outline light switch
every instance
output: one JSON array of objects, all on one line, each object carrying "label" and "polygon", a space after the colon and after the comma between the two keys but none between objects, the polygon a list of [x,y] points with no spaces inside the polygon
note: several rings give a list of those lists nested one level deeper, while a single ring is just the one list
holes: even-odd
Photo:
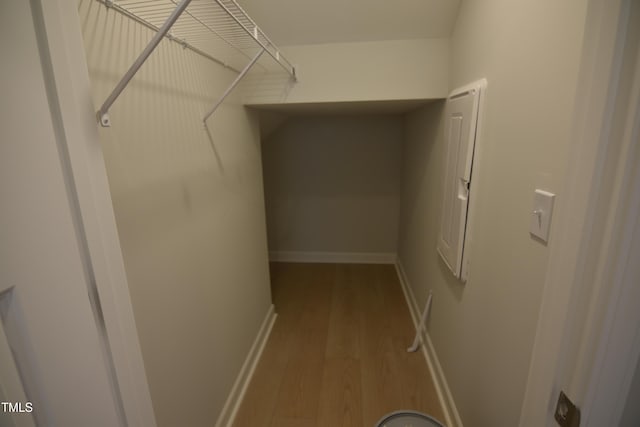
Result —
[{"label": "light switch", "polygon": [[531,212],[530,233],[545,242],[548,241],[550,226],[555,194],[538,189],[535,189],[533,208]]}]

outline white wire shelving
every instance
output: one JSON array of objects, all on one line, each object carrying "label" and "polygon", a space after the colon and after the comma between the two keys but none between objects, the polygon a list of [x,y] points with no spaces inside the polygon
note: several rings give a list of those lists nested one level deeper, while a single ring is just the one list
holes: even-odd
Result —
[{"label": "white wire shelving", "polygon": [[291,76],[292,80],[297,80],[295,67],[281,53],[277,47],[237,3],[233,0],[96,0],[108,7],[112,8],[156,32],[146,47],[119,82],[97,112],[97,116],[102,126],[110,126],[109,109],[162,39],[166,37],[199,54],[240,74],[238,76],[203,118],[205,122],[214,112],[240,81],[265,53]]}]

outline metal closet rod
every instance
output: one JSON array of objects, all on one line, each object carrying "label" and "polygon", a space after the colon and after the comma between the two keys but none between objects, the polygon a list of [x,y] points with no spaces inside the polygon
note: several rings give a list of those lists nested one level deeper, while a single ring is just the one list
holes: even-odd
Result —
[{"label": "metal closet rod", "polygon": [[[155,35],[118,83],[97,112],[98,119],[102,126],[106,127],[110,126],[110,118],[108,114],[109,109],[143,64],[160,42],[167,34],[169,30],[185,10],[192,0],[182,0],[173,11],[162,26],[157,31]],[[236,79],[213,107],[209,113],[205,116],[205,120],[211,115],[231,91],[265,51],[279,64],[297,81],[295,69],[286,59],[280,56],[279,52],[275,46],[239,6],[234,2],[240,11],[254,27],[252,32],[219,0],[214,1],[251,37],[263,48],[240,73]],[[259,39],[259,35],[263,36],[276,52],[272,53]],[[285,61],[291,68],[290,70],[282,63],[281,59]],[[112,0],[106,0],[107,4],[114,7]],[[210,58],[217,62],[221,62],[214,58]],[[136,16],[128,12],[127,15]],[[149,23],[143,22],[145,26]],[[222,65],[227,66],[223,62]]]}]

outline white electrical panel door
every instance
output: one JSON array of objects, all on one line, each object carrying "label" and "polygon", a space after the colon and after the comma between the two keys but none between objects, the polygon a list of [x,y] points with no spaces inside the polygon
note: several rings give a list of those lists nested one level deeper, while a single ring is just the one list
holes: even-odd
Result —
[{"label": "white electrical panel door", "polygon": [[438,252],[456,277],[466,281],[463,265],[465,240],[468,224],[467,219],[471,185],[471,177],[478,117],[480,95],[485,83],[483,81],[455,91],[448,98],[445,110],[445,142],[446,148],[443,201],[442,208],[441,226],[437,246]]}]

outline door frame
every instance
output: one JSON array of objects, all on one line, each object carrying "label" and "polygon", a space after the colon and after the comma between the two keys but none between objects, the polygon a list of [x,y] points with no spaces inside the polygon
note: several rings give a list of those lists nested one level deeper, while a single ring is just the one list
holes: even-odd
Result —
[{"label": "door frame", "polygon": [[[550,256],[520,421],[520,427],[555,425],[553,414],[559,391],[564,390],[582,410],[582,425],[589,425],[612,416],[613,397],[626,396],[640,349],[640,312],[637,301],[623,296],[633,291],[631,284],[640,282],[640,273],[630,257],[640,238],[637,219],[640,200],[639,157],[633,143],[640,120],[640,105],[628,105],[627,115],[632,124],[620,142],[609,137],[614,121],[614,108],[620,86],[622,65],[625,55],[638,53],[625,51],[625,40],[631,0],[589,0],[580,72],[578,80],[568,174],[563,196],[559,198],[555,235],[550,245]],[[603,209],[601,200],[608,198],[612,203]],[[617,313],[624,313],[628,316],[623,324]],[[634,86],[640,85],[640,76],[636,72]],[[611,168],[611,161],[620,168]]]},{"label": "door frame", "polygon": [[121,403],[127,425],[154,427],[156,423],[135,322],[107,177],[91,95],[91,88],[76,2],[64,0],[31,0],[32,7],[39,9],[44,26],[49,64],[45,64],[44,72],[54,89],[56,100],[52,108],[58,109],[69,161],[66,166],[72,178],[82,233],[83,245],[86,249],[93,287],[94,311],[106,350],[113,382],[114,392]]}]

